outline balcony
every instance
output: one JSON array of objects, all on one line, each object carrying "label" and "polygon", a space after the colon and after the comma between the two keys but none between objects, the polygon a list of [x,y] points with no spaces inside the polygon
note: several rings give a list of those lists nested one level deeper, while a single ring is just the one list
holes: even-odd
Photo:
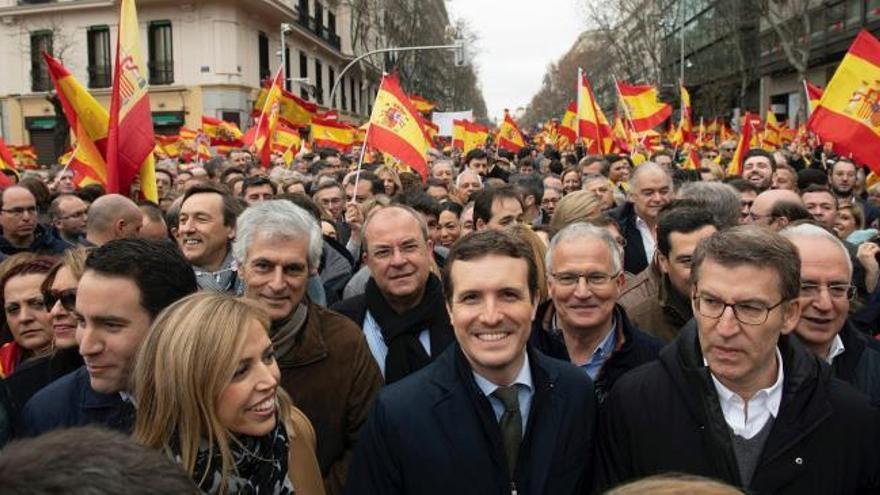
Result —
[{"label": "balcony", "polygon": [[319,24],[316,18],[297,8],[296,10],[298,14],[297,23],[308,31],[324,41],[337,50],[341,50],[341,38],[334,32],[322,24]]}]

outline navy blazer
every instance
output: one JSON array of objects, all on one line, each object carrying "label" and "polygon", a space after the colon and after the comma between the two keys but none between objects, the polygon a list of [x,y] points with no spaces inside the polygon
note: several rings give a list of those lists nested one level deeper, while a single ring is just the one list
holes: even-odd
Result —
[{"label": "navy blazer", "polygon": [[428,366],[381,391],[362,431],[348,475],[345,494],[419,494],[569,494],[585,491],[592,458],[596,417],[596,403],[592,384],[587,375],[572,365],[546,356],[529,347],[529,356],[534,388],[532,403],[515,474],[511,477],[506,463],[500,429],[489,402],[477,386],[470,367],[456,342]]},{"label": "navy blazer", "polygon": [[613,210],[609,214],[612,218],[616,220],[622,235],[626,241],[626,246],[624,249],[624,270],[629,273],[638,274],[647,268],[651,260],[647,259],[641,233],[636,225],[637,215],[632,202],[628,201]]}]

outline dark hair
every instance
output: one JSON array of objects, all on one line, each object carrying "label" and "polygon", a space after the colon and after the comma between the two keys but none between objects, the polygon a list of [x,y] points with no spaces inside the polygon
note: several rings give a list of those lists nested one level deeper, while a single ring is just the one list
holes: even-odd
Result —
[{"label": "dark hair", "polygon": [[199,493],[190,476],[175,463],[162,453],[137,444],[127,436],[104,428],[78,427],[52,431],[38,437],[19,440],[5,447],[0,456],[0,484],[5,495],[28,495],[44,493],[64,493],[74,495],[112,495],[123,493],[134,495],[169,494],[195,495]]},{"label": "dark hair", "polygon": [[264,176],[257,176],[253,177],[249,177],[245,178],[242,186],[241,193],[241,197],[245,197],[247,193],[248,188],[254,187],[258,187],[268,185],[271,187],[272,193],[274,196],[277,192],[277,187],[273,181],[268,178]]},{"label": "dark hair", "polygon": [[534,196],[536,205],[540,205],[543,198],[544,190],[544,183],[540,176],[536,174],[517,174],[510,177],[510,183],[514,185],[520,189],[523,197],[528,196]]},{"label": "dark hair", "polygon": [[548,168],[549,172],[553,174],[559,175],[561,176],[564,167],[561,161],[555,159],[550,161]]},{"label": "dark hair", "polygon": [[155,170],[155,174],[160,174],[160,173],[164,174],[168,176],[170,182],[173,184],[174,180],[174,176],[173,175],[169,170],[161,168],[156,168]]},{"label": "dark hair", "polygon": [[444,181],[430,176],[427,180],[423,189],[427,192],[429,187],[441,187],[448,191],[448,184]]},{"label": "dark hair", "polygon": [[812,220],[813,218],[809,211],[805,208],[803,204],[798,202],[781,200],[783,201],[776,201],[770,209],[769,215],[772,219],[781,218],[786,218],[790,223],[800,220]]},{"label": "dark hair", "polygon": [[287,200],[300,207],[310,214],[319,224],[322,220],[321,209],[313,200],[306,195],[301,193],[284,193],[273,198],[276,200]]},{"label": "dark hair", "polygon": [[149,241],[144,239],[117,239],[109,242],[91,251],[86,261],[86,271],[94,271],[104,276],[128,278],[136,284],[139,290],[141,306],[154,318],[166,307],[189,294],[196,292],[198,288],[192,267],[175,246],[170,243]]},{"label": "dark hair", "polygon": [[476,220],[481,219],[484,223],[488,224],[492,217],[492,206],[496,199],[515,199],[521,204],[522,200],[518,191],[511,185],[491,188],[481,190],[475,192],[473,197],[474,203],[474,221],[476,226]]},{"label": "dark hair", "polygon": [[220,178],[220,182],[225,184],[229,176],[233,174],[240,174],[245,177],[246,171],[240,168],[236,167],[228,167],[221,173]]},{"label": "dark hair", "polygon": [[[180,208],[182,208],[183,204],[191,197],[197,194],[204,194],[211,193],[220,195],[222,200],[222,210],[224,221],[224,225],[228,227],[234,227],[238,216],[242,211],[241,204],[225,189],[212,183],[206,182],[200,182],[189,187],[180,203]],[[173,225],[177,226],[177,221]]]},{"label": "dark hair", "polygon": [[92,183],[85,186],[81,188],[76,193],[79,198],[86,202],[91,203],[95,201],[98,198],[106,194],[105,188],[100,184],[96,183]]},{"label": "dark hair", "polygon": [[674,200],[661,210],[658,217],[657,232],[657,248],[659,252],[668,257],[671,249],[670,238],[672,233],[679,233],[688,234],[707,226],[712,226],[719,230],[720,228],[711,212],[706,209],[701,202],[690,200]]},{"label": "dark hair", "polygon": [[329,157],[339,157],[340,155],[339,151],[334,148],[324,147],[317,150],[318,154],[320,160],[324,160]]},{"label": "dark hair", "polygon": [[521,169],[527,166],[533,168],[534,170],[535,166],[534,160],[529,156],[527,154],[526,157],[524,157],[520,160],[518,164],[518,168]]},{"label": "dark hair", "polygon": [[774,157],[768,152],[762,149],[758,148],[751,148],[745,155],[742,160],[743,166],[748,159],[754,157],[761,157],[767,159],[772,170],[776,170],[776,163]]},{"label": "dark hair", "polygon": [[438,219],[441,210],[439,202],[435,199],[423,192],[417,191],[405,193],[397,197],[396,202],[410,207],[425,216],[432,216]]},{"label": "dark hair", "polygon": [[138,208],[140,209],[142,213],[148,217],[151,221],[156,222],[160,221],[164,222],[164,214],[160,207],[155,203],[151,201],[147,200],[142,200],[137,203]]},{"label": "dark hair", "polygon": [[[463,211],[463,206],[459,204],[452,201],[448,201],[440,204],[440,213],[447,211],[451,212],[457,217],[455,218],[460,218]],[[439,220],[439,213],[438,218]]]},{"label": "dark hair", "polygon": [[[37,274],[47,275],[52,269],[58,260],[54,257],[46,256],[37,256],[36,258],[14,265],[0,278],[0,307],[5,307],[5,287],[11,279],[16,277]],[[0,312],[0,325],[4,329],[8,329],[5,310]],[[46,308],[47,313],[51,308]]]},{"label": "dark hair", "polygon": [[525,241],[505,231],[490,229],[478,232],[474,232],[458,240],[451,249],[447,257],[443,273],[444,291],[447,302],[451,302],[454,291],[454,282],[451,276],[452,269],[456,261],[469,261],[479,259],[491,255],[496,255],[525,260],[528,267],[528,286],[529,294],[532,299],[537,298],[538,288],[538,271],[533,251]]},{"label": "dark hair", "polygon": [[[357,175],[355,174],[350,175],[349,181],[345,185],[350,185],[354,186],[355,182],[367,182],[371,184],[371,193],[375,195],[376,194],[384,193],[384,183],[375,173],[367,171],[360,171],[360,179],[356,179]],[[354,191],[355,195],[356,191]]]},{"label": "dark hair", "polygon": [[758,191],[756,187],[750,182],[744,179],[738,177],[733,179],[723,181],[735,189],[741,194],[745,192],[752,192],[757,193]]},{"label": "dark hair", "polygon": [[47,186],[41,179],[34,177],[26,177],[19,181],[18,186],[26,189],[31,192],[35,199],[37,208],[39,212],[47,212],[51,198],[51,193]]},{"label": "dark hair", "polygon": [[838,201],[836,197],[832,192],[831,189],[826,186],[817,184],[810,184],[799,192],[802,199],[805,194],[812,193],[825,193],[831,196],[836,209],[838,206]]},{"label": "dark hair", "polygon": [[800,170],[797,174],[797,182],[798,188],[802,191],[813,185],[823,186],[827,186],[828,182],[828,175],[821,170],[810,168]]},{"label": "dark hair", "polygon": [[484,149],[478,148],[474,148],[467,153],[464,158],[464,164],[468,166],[470,162],[475,159],[489,159],[487,154]]},{"label": "dark hair", "polygon": [[340,193],[344,196],[345,193],[342,185],[335,181],[328,181],[318,184],[311,193],[313,197],[319,192],[327,189],[334,188],[339,189]]},{"label": "dark hair", "polygon": [[701,265],[708,259],[727,268],[732,268],[747,265],[775,271],[779,277],[778,289],[783,300],[788,301],[798,297],[800,290],[800,260],[797,249],[792,242],[770,229],[752,225],[743,225],[720,231],[701,241],[695,250],[691,270],[691,283],[695,288],[699,283]]}]

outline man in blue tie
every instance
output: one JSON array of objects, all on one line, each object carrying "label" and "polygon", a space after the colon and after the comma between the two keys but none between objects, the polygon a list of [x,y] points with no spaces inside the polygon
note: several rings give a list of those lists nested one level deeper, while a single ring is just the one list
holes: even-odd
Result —
[{"label": "man in blue tie", "polygon": [[537,265],[531,250],[524,242],[507,233],[490,229],[463,238],[450,251],[444,274],[444,293],[456,340],[433,363],[382,390],[363,429],[349,473],[346,494],[397,494],[578,493],[584,488],[591,459],[596,407],[592,384],[588,376],[573,365],[548,358],[527,344],[538,301]]}]

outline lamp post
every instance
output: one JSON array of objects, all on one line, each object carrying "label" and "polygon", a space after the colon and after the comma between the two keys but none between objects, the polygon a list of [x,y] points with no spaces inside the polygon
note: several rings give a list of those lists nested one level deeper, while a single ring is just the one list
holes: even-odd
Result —
[{"label": "lamp post", "polygon": [[281,23],[280,28],[280,53],[282,69],[282,80],[284,89],[288,89],[287,59],[286,38],[287,33],[291,32],[293,28],[291,24],[287,23]]}]

